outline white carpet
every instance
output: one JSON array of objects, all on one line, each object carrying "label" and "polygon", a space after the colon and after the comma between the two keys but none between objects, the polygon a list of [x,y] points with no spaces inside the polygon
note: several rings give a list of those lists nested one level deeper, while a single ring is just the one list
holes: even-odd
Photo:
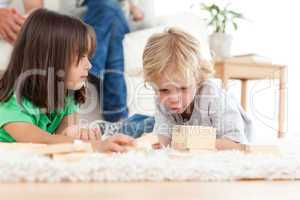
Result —
[{"label": "white carpet", "polygon": [[280,156],[262,155],[248,155],[235,151],[225,151],[221,152],[200,154],[191,156],[186,156],[169,149],[156,151],[152,150],[146,152],[140,151],[134,151],[124,154],[107,155],[103,154],[93,154],[85,156],[78,162],[67,162],[55,160],[45,157],[33,155],[25,152],[7,151],[0,151],[0,182],[99,182],[134,181],[228,181],[246,179],[260,179],[273,180],[282,179],[291,180],[300,179],[300,153],[294,152],[286,152]]}]

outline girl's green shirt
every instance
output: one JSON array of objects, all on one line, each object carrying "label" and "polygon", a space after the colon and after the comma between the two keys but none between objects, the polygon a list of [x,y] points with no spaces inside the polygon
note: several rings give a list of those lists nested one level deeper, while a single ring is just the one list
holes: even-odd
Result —
[{"label": "girl's green shirt", "polygon": [[[63,109],[59,109],[54,111],[47,115],[39,108],[33,105],[29,100],[25,99],[22,100],[22,103],[18,104],[16,96],[14,93],[7,102],[0,102],[0,142],[16,142],[15,139],[10,136],[8,132],[3,129],[4,125],[9,123],[20,122],[28,123],[36,126],[50,134],[54,134],[55,130],[57,129],[61,122],[64,117],[78,111],[79,106],[75,102],[73,97],[69,96],[65,98],[65,105]],[[26,132],[26,130],[23,131]]]}]

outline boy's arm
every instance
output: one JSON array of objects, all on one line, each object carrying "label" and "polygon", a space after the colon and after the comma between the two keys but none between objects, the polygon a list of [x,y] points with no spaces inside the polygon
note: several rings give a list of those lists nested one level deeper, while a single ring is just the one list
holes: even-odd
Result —
[{"label": "boy's arm", "polygon": [[244,124],[248,122],[246,122],[242,115],[239,105],[236,100],[229,96],[226,92],[222,92],[221,94],[216,96],[213,101],[211,101],[208,116],[211,122],[213,127],[217,128],[217,149],[234,149],[239,148],[240,143],[244,143],[247,142],[246,132],[245,128],[249,128]]},{"label": "boy's arm", "polygon": [[216,149],[219,150],[234,150],[232,149],[237,150],[244,151],[245,149],[245,145],[237,142],[235,142],[229,139],[223,138],[219,138],[221,139],[216,139]]},{"label": "boy's arm", "polygon": [[[216,139],[216,146],[215,146],[217,150],[237,150],[244,151],[245,149],[245,145],[240,143],[235,142],[229,139],[223,138],[219,138],[221,139]],[[166,147],[170,145],[171,145],[171,138],[161,135],[158,136],[159,140],[159,143],[164,146]]]},{"label": "boy's arm", "polygon": [[163,135],[158,135],[158,137],[159,143],[165,147],[172,145],[171,144],[171,138]]},{"label": "boy's arm", "polygon": [[160,106],[158,100],[156,103],[156,111],[154,116],[155,120],[155,124],[154,127],[153,132],[158,135],[159,143],[164,146],[166,147],[170,145],[171,145],[171,137],[172,131],[174,124],[169,120],[165,114],[164,115],[162,109]]},{"label": "boy's arm", "polygon": [[24,4],[25,12],[28,13],[34,9],[41,8],[43,7],[44,1],[42,0],[23,0]]}]

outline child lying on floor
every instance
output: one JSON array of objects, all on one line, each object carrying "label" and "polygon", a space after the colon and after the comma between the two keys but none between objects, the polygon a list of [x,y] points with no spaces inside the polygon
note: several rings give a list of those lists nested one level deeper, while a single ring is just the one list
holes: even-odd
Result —
[{"label": "child lying on floor", "polygon": [[82,135],[89,139],[95,149],[102,151],[114,151],[121,152],[126,150],[125,145],[132,145],[133,139],[124,135],[116,135],[105,140],[101,140],[101,136],[98,130],[85,130],[73,128],[76,123],[76,114],[79,105],[85,101],[85,83],[91,65],[89,61],[89,55],[91,55],[95,47],[95,35],[91,28],[79,20],[71,17],[43,9],[40,9],[35,11],[29,16],[21,30],[13,50],[8,67],[0,82],[0,142],[21,142],[50,144],[61,143],[71,143]]},{"label": "child lying on floor", "polygon": [[162,33],[154,34],[148,41],[143,54],[143,64],[145,81],[151,84],[154,89],[157,96],[156,106],[157,110],[155,117],[155,125],[154,132],[159,134],[162,144],[166,145],[170,144],[173,125],[198,125],[215,127],[217,131],[216,149],[243,149],[242,143],[246,142],[251,135],[251,121],[239,104],[238,104],[224,92],[215,85],[208,77],[213,73],[212,65],[201,56],[201,50],[198,40],[191,35],[177,28],[171,28]]}]

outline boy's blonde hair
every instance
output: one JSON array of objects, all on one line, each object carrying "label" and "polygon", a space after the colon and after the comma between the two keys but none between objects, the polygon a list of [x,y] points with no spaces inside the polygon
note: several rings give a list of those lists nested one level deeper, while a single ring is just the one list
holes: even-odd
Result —
[{"label": "boy's blonde hair", "polygon": [[195,75],[196,80],[200,83],[202,81],[207,79],[213,72],[213,68],[212,63],[205,59],[201,55],[201,49],[199,41],[196,38],[180,29],[175,27],[172,27],[165,30],[164,32],[155,34],[150,37],[147,43],[143,53],[143,61],[144,77],[146,82],[152,82],[158,79],[161,74],[165,69],[170,67],[174,67],[174,73],[180,73],[183,77],[188,71]]}]

